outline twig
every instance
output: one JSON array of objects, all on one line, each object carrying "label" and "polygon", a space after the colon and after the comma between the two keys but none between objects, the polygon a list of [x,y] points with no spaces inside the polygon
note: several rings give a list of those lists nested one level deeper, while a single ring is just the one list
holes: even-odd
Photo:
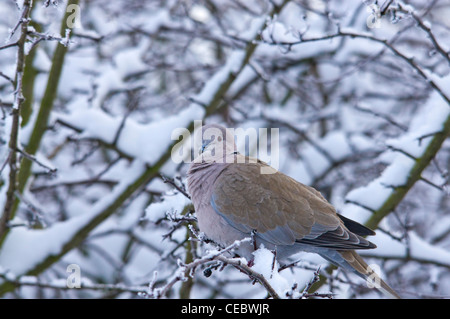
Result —
[{"label": "twig", "polygon": [[17,148],[14,150],[18,152],[21,154],[25,157],[34,162],[40,166],[48,170],[47,173],[48,174],[54,174],[57,172],[57,168],[52,168],[44,164],[40,161],[34,156],[29,154],[25,151],[20,149],[21,148]]},{"label": "twig", "polygon": [[38,38],[39,39],[35,41],[32,46],[34,47],[38,42],[43,41],[57,41],[66,47],[68,46],[70,41],[68,36],[70,35],[66,34],[66,37],[62,37],[61,35],[54,35],[46,34],[34,31],[28,31],[28,34],[34,36]]},{"label": "twig", "polygon": [[392,4],[393,0],[386,0],[380,8],[380,16],[384,16],[387,12],[390,5]]},{"label": "twig", "polygon": [[246,242],[252,242],[250,237],[241,240],[237,240],[232,244],[222,249],[211,252],[200,258],[199,258],[188,264],[184,264],[179,260],[179,266],[172,278],[162,287],[158,289],[153,289],[151,295],[157,298],[162,298],[168,293],[175,283],[186,280],[186,274],[189,273],[194,272],[197,267],[209,264],[213,262],[216,269],[219,266],[215,263],[218,261],[225,265],[231,265],[247,275],[253,280],[260,282],[268,292],[270,296],[276,299],[281,298],[263,275],[255,271],[250,267],[247,264],[242,258],[228,258],[223,255],[230,252]]},{"label": "twig", "polygon": [[[101,143],[95,140],[94,139],[94,144],[90,149],[89,151],[79,158],[72,161],[71,166],[74,166],[79,164],[83,162],[93,155],[101,146]],[[80,141],[80,139],[76,139],[69,137],[68,140],[71,141]]]},{"label": "twig", "polygon": [[162,220],[167,219],[172,222],[175,222],[176,224],[171,226],[171,228],[169,232],[163,235],[162,234],[162,239],[171,238],[172,234],[177,230],[183,225],[187,223],[189,224],[190,223],[195,222],[198,220],[194,217],[184,216],[178,217],[173,215],[169,213],[166,213],[166,218],[162,218],[162,219],[155,222],[155,224],[159,223]]},{"label": "twig", "polygon": [[433,79],[431,79],[413,57],[409,57],[404,54],[395,47],[393,45],[391,42],[385,39],[381,39],[369,34],[363,33],[365,34],[358,33],[351,31],[342,31],[339,27],[336,33],[317,37],[307,38],[303,38],[298,41],[289,42],[283,41],[274,41],[272,42],[264,40],[260,40],[264,43],[271,45],[275,45],[290,46],[299,45],[303,43],[330,40],[336,38],[345,37],[365,39],[373,41],[379,43],[383,45],[390,50],[394,54],[411,66],[444,100],[450,105],[450,97],[446,95],[443,90],[439,87]]},{"label": "twig", "polygon": [[[51,66],[48,75],[45,89],[42,98],[41,98],[39,110],[33,124],[26,147],[26,152],[33,155],[37,154],[43,137],[48,128],[47,126],[51,111],[58,92],[58,87],[66,54],[69,49],[62,44],[57,44],[53,54]],[[22,158],[18,175],[17,187],[19,192],[23,193],[27,184],[28,180],[31,175],[31,170],[32,162],[26,158]],[[65,10],[60,28],[60,34],[65,33],[70,14],[70,10]],[[19,201],[15,201],[12,210],[12,214],[15,214],[19,205]],[[70,6],[78,3],[78,0],[68,0],[66,8]],[[28,36],[28,27],[23,30],[24,37]],[[10,148],[15,149],[15,147]]]},{"label": "twig", "polygon": [[39,221],[44,225],[45,225],[44,216],[44,212],[37,207],[29,201],[24,198],[17,190],[15,193],[15,195],[21,202],[25,204],[28,209],[33,215],[33,222],[30,223],[33,224],[34,224],[36,219],[37,220]]},{"label": "twig", "polygon": [[281,125],[286,127],[303,138],[303,139],[320,153],[332,164],[334,164],[335,160],[328,150],[317,144],[314,140],[310,138],[306,132],[296,127],[292,124],[284,120],[271,118],[263,114],[262,115],[261,117],[270,123],[274,125]]},{"label": "twig", "polygon": [[391,145],[387,145],[387,148],[390,150],[400,153],[416,162],[417,158],[408,152],[404,150],[397,147]]},{"label": "twig", "polygon": [[6,49],[12,47],[17,46],[20,44],[17,42],[12,42],[14,43],[5,44],[7,45],[0,46],[0,50]]},{"label": "twig", "polygon": [[436,184],[432,182],[426,178],[422,176],[420,179],[420,180],[433,187],[441,191],[445,191],[445,184],[441,186]]},{"label": "twig", "polygon": [[173,178],[170,178],[165,176],[161,174],[162,175],[160,175],[164,183],[170,184],[171,185],[189,199],[191,199],[190,195],[188,194],[184,185],[179,186],[175,181]]},{"label": "twig", "polygon": [[398,10],[397,8],[396,11],[411,15],[413,18],[417,23],[420,28],[426,32],[430,40],[437,51],[450,63],[450,52],[447,52],[440,44],[437,40],[431,29],[429,25],[422,20],[415,12],[410,12],[403,8],[403,7],[399,2],[398,6]]},{"label": "twig", "polygon": [[178,267],[173,276],[163,287],[157,289],[153,289],[151,295],[158,299],[164,297],[173,286],[179,281],[185,281],[185,274],[191,271],[194,271],[197,267],[201,265],[210,263],[211,261],[220,260],[219,257],[223,254],[229,252],[239,246],[243,242],[250,241],[250,238],[246,238],[240,241],[236,241],[229,246],[221,250],[208,254],[201,258],[195,260],[188,264],[184,264],[180,259],[178,262],[179,267]]},{"label": "twig", "polygon": [[[24,100],[22,92],[22,82],[25,65],[25,50],[27,34],[27,29],[29,21],[28,17],[31,10],[31,0],[24,0],[22,8],[22,14],[17,26],[21,25],[21,32],[19,40],[17,42],[18,47],[14,86],[15,86],[14,96],[15,95],[12,111],[12,123],[9,142],[9,148],[13,150],[17,149],[19,128],[19,121],[21,106]],[[16,198],[15,193],[17,189],[17,185],[18,169],[16,152],[10,152],[8,164],[10,168],[9,173],[8,188],[6,192],[6,198],[5,203],[0,221],[0,250],[8,232],[8,224],[11,218],[14,217],[14,203]],[[16,27],[13,31],[15,32]]]},{"label": "twig", "polygon": [[371,213],[375,213],[376,210],[370,207],[355,201],[346,199],[345,202],[346,203],[348,203],[356,205],[365,209],[371,212]]},{"label": "twig", "polygon": [[389,116],[373,110],[371,109],[365,108],[358,105],[355,105],[355,109],[360,111],[363,112],[371,114],[377,117],[381,118],[385,120],[391,124],[399,128],[403,131],[407,131],[408,128],[406,126],[399,123],[394,120]]},{"label": "twig", "polygon": [[13,85],[14,85],[14,80],[12,79],[8,76],[2,72],[0,70],[0,76],[4,78],[8,81]]},{"label": "twig", "polygon": [[245,263],[242,263],[242,260],[239,258],[227,258],[221,255],[215,258],[216,259],[228,264],[232,265],[242,271],[249,276],[249,278],[256,280],[262,284],[269,294],[273,299],[280,299],[280,297],[273,287],[271,285],[263,275],[257,272],[256,272]]},{"label": "twig", "polygon": [[319,266],[314,273],[313,277],[310,281],[305,287],[302,293],[303,296],[307,294],[311,288],[313,284],[319,281],[320,279],[319,274],[320,276],[320,266]]},{"label": "twig", "polygon": [[11,156],[11,152],[10,150],[6,159],[2,165],[0,169],[0,175],[1,175],[4,169],[7,165],[9,161],[9,157]]},{"label": "twig", "polygon": [[61,187],[70,187],[86,185],[86,186],[90,186],[94,184],[103,184],[111,187],[117,185],[119,181],[115,180],[107,179],[101,180],[97,178],[90,178],[92,179],[88,179],[76,181],[64,182],[46,185],[42,185],[34,186],[29,190],[32,192],[39,192],[54,188]]},{"label": "twig", "polygon": [[[7,38],[6,42],[9,42],[21,25],[22,24],[26,26],[27,26],[29,22],[28,16],[30,7],[31,7],[31,3],[29,2],[25,3],[24,3],[22,12],[21,16],[14,27],[11,29]],[[26,29],[26,27],[24,28],[22,25],[22,31],[25,29]]]},{"label": "twig", "polygon": [[[76,290],[72,288],[65,284],[57,283],[51,283],[53,282],[45,283],[39,282],[37,277],[25,276],[27,277],[12,278],[13,276],[7,273],[0,273],[0,278],[3,280],[16,286],[25,287],[34,287],[51,289],[64,290]],[[102,284],[92,283],[86,280],[81,280],[80,287],[77,287],[76,289],[98,291],[111,291],[123,293],[125,292],[141,294],[146,294],[149,288],[146,286],[128,286],[121,284]]]},{"label": "twig", "polygon": [[129,93],[131,96],[130,100],[128,104],[127,110],[126,112],[122,118],[121,122],[116,132],[113,140],[112,145],[117,145],[117,143],[124,127],[127,119],[131,114],[138,106],[139,104],[139,100],[137,96],[136,97],[137,93]]},{"label": "twig", "polygon": [[295,292],[298,288],[298,284],[296,283],[293,284],[290,291],[286,292],[286,297],[290,299],[296,298],[299,299],[307,299],[312,297],[316,297],[332,299],[333,298],[335,294],[333,293],[323,293],[313,292],[311,293],[309,292],[314,284],[320,281],[320,265],[318,268],[314,269],[313,277],[305,287],[301,293],[299,294]]}]

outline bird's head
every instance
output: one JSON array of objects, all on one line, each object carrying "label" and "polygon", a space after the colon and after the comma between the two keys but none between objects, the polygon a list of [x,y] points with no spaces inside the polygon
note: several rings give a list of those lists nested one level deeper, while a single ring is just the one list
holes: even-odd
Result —
[{"label": "bird's head", "polygon": [[198,150],[198,156],[195,160],[200,162],[209,161],[213,161],[217,162],[222,160],[226,157],[236,152],[236,144],[235,144],[233,131],[217,124],[209,124],[203,126],[195,132],[194,148]]}]

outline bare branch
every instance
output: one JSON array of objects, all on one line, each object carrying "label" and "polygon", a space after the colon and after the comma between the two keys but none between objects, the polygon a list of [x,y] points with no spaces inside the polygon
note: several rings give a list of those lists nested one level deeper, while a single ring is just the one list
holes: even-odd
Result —
[{"label": "bare branch", "polygon": [[437,91],[442,98],[450,105],[450,98],[438,85],[434,80],[430,78],[424,70],[418,63],[415,59],[404,54],[400,50],[393,46],[393,44],[387,40],[378,38],[370,34],[366,34],[358,33],[351,31],[343,31],[339,28],[336,33],[318,37],[306,38],[302,38],[301,40],[294,42],[274,41],[270,41],[262,40],[262,42],[272,45],[278,45],[292,47],[290,46],[300,45],[304,43],[313,42],[323,41],[341,37],[358,38],[370,40],[383,45],[391,51],[395,55],[411,66],[433,89]]},{"label": "bare branch", "polygon": [[190,195],[187,193],[186,186],[180,182],[182,184],[178,185],[175,180],[176,179],[165,177],[167,176],[161,175],[161,177],[164,183],[167,183],[171,185],[186,197],[189,199],[191,199]]},{"label": "bare branch", "polygon": [[[31,0],[24,0],[23,7],[20,19],[16,26],[11,33],[14,33],[21,24],[21,32],[17,47],[18,47],[17,60],[15,78],[14,104],[12,110],[12,124],[9,142],[9,148],[13,150],[17,149],[18,140],[20,109],[24,99],[22,92],[22,83],[25,64],[25,48],[27,33],[27,28],[29,21],[28,17],[31,9]],[[13,215],[13,208],[17,186],[18,166],[16,152],[12,151],[9,155],[9,172],[8,189],[6,195],[6,200],[0,220],[0,249],[2,246],[5,238],[8,232],[8,224]]]},{"label": "bare branch", "polygon": [[38,160],[36,157],[27,153],[23,150],[18,148],[17,147],[15,151],[16,151],[23,155],[25,157],[34,162],[38,165],[46,169],[47,170],[47,174],[54,174],[57,172],[57,168],[50,167],[47,165]]}]

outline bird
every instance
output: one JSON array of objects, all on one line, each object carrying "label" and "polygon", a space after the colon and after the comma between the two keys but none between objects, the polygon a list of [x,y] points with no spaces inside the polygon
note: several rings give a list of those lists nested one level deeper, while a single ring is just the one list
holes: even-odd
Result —
[{"label": "bird", "polygon": [[[274,251],[278,262],[286,261],[293,255],[302,251],[316,253],[331,263],[370,282],[379,284],[374,286],[390,298],[400,299],[398,293],[387,284],[375,273],[355,250],[376,248],[375,244],[367,240],[364,236],[375,235],[374,231],[357,222],[343,216],[314,188],[299,182],[258,159],[242,155],[237,150],[233,132],[221,125],[215,123],[203,125],[196,133],[194,137],[200,147],[198,154],[190,164],[187,173],[187,187],[194,207],[199,229],[206,237],[225,247],[245,238],[252,237],[252,242],[243,242],[235,252],[239,256],[251,260],[256,249],[261,246]],[[267,170],[262,175],[262,169]]]}]

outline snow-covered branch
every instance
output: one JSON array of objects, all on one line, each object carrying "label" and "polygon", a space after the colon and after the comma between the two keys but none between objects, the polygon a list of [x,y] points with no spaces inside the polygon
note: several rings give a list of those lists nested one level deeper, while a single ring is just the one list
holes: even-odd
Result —
[{"label": "snow-covered branch", "polygon": [[[375,228],[377,235],[370,238],[379,248],[364,253],[369,263],[377,263],[387,282],[407,296],[450,296],[447,248],[450,240],[449,189],[450,146],[449,142],[450,26],[443,13],[450,9],[446,1],[289,1],[285,0],[209,1],[83,1],[70,0],[41,2],[7,1],[2,6],[4,28],[0,32],[0,140],[0,290],[4,297],[243,298],[379,297],[354,277],[332,269],[326,261],[313,254],[300,254],[286,265],[279,265],[270,250],[258,249],[252,262],[244,261],[201,237],[191,239],[197,220],[184,179],[193,150],[180,149],[182,161],[171,158],[174,145],[187,145],[196,120],[243,129],[238,151],[269,161],[272,148],[278,146],[279,170],[300,182],[315,187],[335,206],[339,213]],[[273,137],[261,131],[256,140],[247,135],[249,129],[279,129],[278,141],[268,139],[268,152],[260,152],[258,138]],[[66,285],[66,265],[79,265],[81,289],[71,289]],[[181,127],[185,135],[175,136]]]}]

